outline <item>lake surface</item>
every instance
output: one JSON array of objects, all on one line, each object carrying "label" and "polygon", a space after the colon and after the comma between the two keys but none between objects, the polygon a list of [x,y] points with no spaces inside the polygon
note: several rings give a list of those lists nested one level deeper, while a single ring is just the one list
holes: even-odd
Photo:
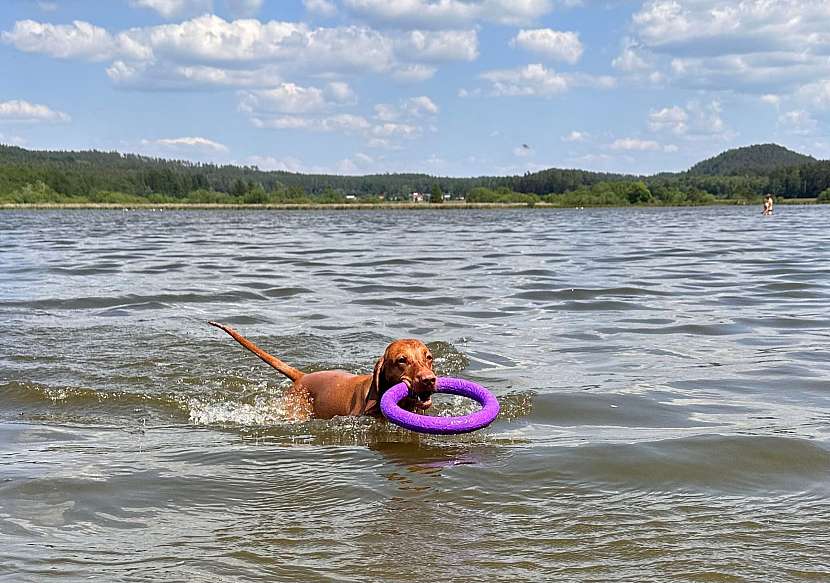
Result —
[{"label": "lake surface", "polygon": [[[775,217],[761,218],[759,208],[433,211],[164,211],[0,212],[0,578],[4,581],[635,581],[828,581],[830,569],[830,206],[778,207]],[[367,373],[391,339],[417,336],[432,347],[439,375],[466,377],[490,388],[501,402],[502,415],[486,430],[459,437],[423,437],[365,417],[296,423],[284,419],[280,397],[288,382],[205,321],[215,319],[231,325],[302,371],[335,368]],[[467,413],[470,403],[453,396],[435,405],[437,414]]]}]

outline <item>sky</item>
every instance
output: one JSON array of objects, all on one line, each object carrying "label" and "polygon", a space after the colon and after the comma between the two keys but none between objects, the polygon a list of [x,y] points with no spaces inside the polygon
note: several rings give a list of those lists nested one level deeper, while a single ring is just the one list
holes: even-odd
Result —
[{"label": "sky", "polygon": [[454,176],[519,174],[552,167],[645,174],[683,170],[730,147],[772,142],[821,158],[830,158],[830,0],[0,0],[0,142],[35,149],[99,149],[181,159],[257,166],[264,170],[349,174],[416,172]]}]

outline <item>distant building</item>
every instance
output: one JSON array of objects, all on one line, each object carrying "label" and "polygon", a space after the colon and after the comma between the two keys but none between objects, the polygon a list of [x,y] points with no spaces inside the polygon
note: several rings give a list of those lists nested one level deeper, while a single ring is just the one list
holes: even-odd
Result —
[{"label": "distant building", "polygon": [[411,194],[411,201],[413,202],[420,203],[425,201],[424,197],[425,197],[424,193],[414,192],[412,193]]}]

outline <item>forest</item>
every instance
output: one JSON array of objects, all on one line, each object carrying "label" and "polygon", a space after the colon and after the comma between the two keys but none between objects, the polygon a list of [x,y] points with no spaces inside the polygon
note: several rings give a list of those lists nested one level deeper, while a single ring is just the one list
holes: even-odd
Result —
[{"label": "forest", "polygon": [[102,151],[36,151],[0,144],[0,204],[75,203],[185,203],[202,204],[371,203],[409,201],[413,192],[425,193],[425,199],[432,202],[463,201],[471,203],[545,203],[558,206],[689,205],[758,201],[766,192],[782,198],[813,198],[820,202],[830,202],[830,161],[820,161],[774,144],[763,144],[734,149],[699,163],[685,172],[644,176],[600,173],[574,169],[549,169],[517,176],[443,177],[420,174],[381,174],[361,176],[318,175],[261,170],[253,166],[219,165]]}]

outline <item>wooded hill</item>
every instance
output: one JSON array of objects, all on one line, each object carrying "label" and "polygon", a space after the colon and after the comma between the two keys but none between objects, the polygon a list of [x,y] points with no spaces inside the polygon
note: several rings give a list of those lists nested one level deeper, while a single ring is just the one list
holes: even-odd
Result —
[{"label": "wooded hill", "polygon": [[819,161],[771,143],[730,150],[696,165],[686,172],[641,176],[601,173],[572,169],[551,169],[519,176],[486,176],[466,178],[436,177],[425,174],[384,174],[353,176],[301,174],[278,171],[262,171],[253,166],[218,165],[99,151],[34,151],[0,144],[0,202],[34,203],[45,202],[179,202],[210,203],[344,202],[346,195],[354,195],[361,201],[407,200],[412,192],[428,193],[438,200],[444,193],[473,202],[515,201],[532,203],[542,201],[564,204],[700,204],[723,198],[753,199],[767,192],[784,197],[817,197],[830,188],[830,161]]}]

